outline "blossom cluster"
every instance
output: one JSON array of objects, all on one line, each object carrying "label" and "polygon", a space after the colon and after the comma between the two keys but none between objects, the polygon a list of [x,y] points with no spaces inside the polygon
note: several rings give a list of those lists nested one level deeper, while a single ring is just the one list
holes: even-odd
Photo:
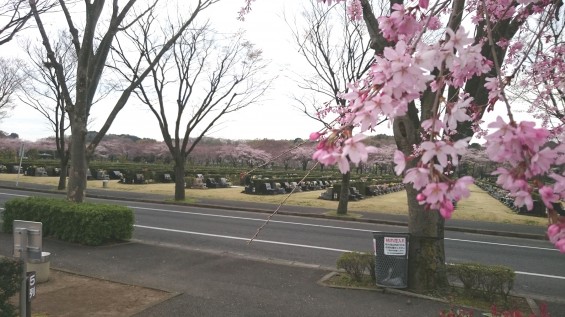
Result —
[{"label": "blossom cluster", "polygon": [[[533,208],[533,199],[532,195],[536,189],[541,200],[549,211],[550,220],[554,223],[548,228],[548,236],[558,249],[565,253],[565,221],[554,212],[554,204],[559,204],[561,200],[565,199],[565,174],[554,171],[553,167],[565,165],[565,144],[548,142],[550,132],[544,128],[536,128],[533,122],[523,121],[519,123],[512,122],[507,123],[499,116],[495,122],[490,124],[490,128],[497,130],[486,137],[488,146],[487,153],[490,159],[497,162],[506,164],[510,167],[499,167],[493,174],[498,175],[497,184],[509,191],[509,195],[514,197],[515,206],[525,206],[529,209]],[[548,178],[552,182],[545,182]]]},{"label": "blossom cluster", "polygon": [[[549,130],[542,128],[536,128],[533,122],[524,121],[519,123],[507,123],[499,116],[495,122],[490,124],[490,128],[497,130],[486,137],[487,141],[487,153],[490,159],[496,162],[509,164],[509,168],[499,167],[493,174],[498,175],[497,184],[510,191],[510,195],[514,196],[516,206],[525,206],[529,209],[533,209],[533,200],[531,195],[536,185],[539,189],[540,197],[547,208],[553,209],[553,204],[558,202],[565,197],[565,176],[552,172],[551,167],[565,163],[565,144],[551,147],[548,143]],[[544,184],[539,179],[544,176],[548,176],[556,181],[553,185]],[[533,178],[537,182],[530,182]]]},{"label": "blossom cluster", "polygon": [[[492,65],[480,54],[481,43],[475,44],[462,27],[455,31],[446,29],[444,41],[431,45],[421,42],[410,42],[423,29],[428,20],[417,19],[418,10],[407,10],[403,5],[395,4],[391,16],[379,18],[381,32],[395,45],[384,48],[382,56],[376,56],[366,79],[350,84],[348,92],[339,96],[348,102],[340,124],[350,132],[350,127],[358,127],[363,132],[373,129],[384,117],[392,120],[407,113],[408,104],[419,98],[424,91],[430,86],[439,93],[445,85],[461,87],[470,77],[488,72]],[[458,101],[446,103],[446,112],[441,121],[438,113],[422,123],[422,130],[429,137],[417,150],[421,158],[417,167],[407,170],[404,179],[404,183],[412,183],[416,189],[421,190],[418,200],[429,210],[439,210],[444,217],[449,218],[454,209],[453,203],[469,195],[467,186],[474,182],[470,176],[455,180],[448,177],[450,169],[458,165],[458,157],[464,154],[469,140],[450,141],[448,137],[440,137],[440,131],[445,131],[446,136],[457,129],[459,123],[472,119],[467,113],[473,98],[462,94]],[[324,164],[337,164],[342,172],[348,172],[350,163],[358,163],[365,160],[376,149],[364,146],[361,141],[365,138],[361,134],[348,138],[343,128],[334,130],[328,137],[314,135],[321,138],[313,158]],[[396,156],[396,170],[399,174],[403,172],[406,159],[398,152]],[[446,69],[444,76],[438,78],[431,73],[436,69]]]},{"label": "blossom cluster", "polygon": [[[414,145],[412,153],[395,152],[395,172],[399,175],[404,174],[404,183],[410,183],[419,193],[416,199],[429,210],[437,210],[446,218],[451,218],[455,202],[469,195],[468,186],[474,181],[469,175],[456,179],[452,172],[467,148],[469,138],[455,137],[461,124],[470,122],[474,131],[478,131],[483,109],[492,109],[496,103],[506,103],[509,113],[510,106],[505,94],[506,85],[510,85],[511,77],[505,78],[501,71],[512,68],[503,65],[495,65],[495,60],[486,59],[484,45],[489,45],[488,25],[511,19],[522,22],[529,16],[540,12],[551,3],[545,0],[523,0],[516,2],[508,0],[470,0],[465,9],[476,14],[471,20],[476,24],[482,23],[485,37],[471,37],[461,25],[456,29],[445,27],[437,42],[422,40],[423,34],[430,30],[435,30],[434,37],[442,30],[437,13],[449,14],[449,10],[428,10],[429,0],[419,0],[417,6],[409,7],[395,3],[389,15],[378,18],[380,33],[390,44],[377,56],[365,79],[350,84],[347,92],[338,96],[347,102],[338,120],[339,125],[326,133],[314,133],[310,139],[319,141],[314,158],[324,164],[338,164],[342,172],[348,171],[351,163],[360,163],[378,149],[363,146],[364,132],[373,130],[382,119],[394,120],[407,113],[408,106],[430,91],[437,94],[430,113],[422,114],[421,133],[422,142]],[[509,191],[517,206],[533,207],[532,195],[536,190],[547,208],[553,225],[549,227],[548,235],[557,248],[565,253],[565,219],[556,216],[552,206],[565,198],[565,174],[558,173],[556,167],[565,164],[565,147],[562,143],[563,122],[552,131],[529,122],[515,122],[511,115],[508,123],[499,118],[488,127],[494,132],[479,132],[485,137],[488,154],[491,160],[503,164],[495,172],[498,185]],[[538,55],[528,68],[529,84],[541,91],[534,103],[550,103],[554,91],[564,91],[565,47],[560,43],[550,50],[551,56]],[[509,62],[516,69],[525,68],[523,54],[527,54],[528,46],[521,40],[511,40],[501,37],[494,45],[505,51]],[[447,101],[443,91],[464,89],[468,81],[485,76],[484,87],[488,94],[487,104],[478,104],[473,95],[461,92]],[[357,20],[362,13],[358,0],[350,0],[347,5],[350,17]],[[344,1],[318,0],[330,4]],[[359,129],[359,134],[351,133]],[[547,143],[553,138],[554,143]]]}]

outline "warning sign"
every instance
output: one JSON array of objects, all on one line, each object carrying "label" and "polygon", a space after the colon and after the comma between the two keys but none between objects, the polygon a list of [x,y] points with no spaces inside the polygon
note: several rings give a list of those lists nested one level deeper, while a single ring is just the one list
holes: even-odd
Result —
[{"label": "warning sign", "polygon": [[406,245],[407,245],[405,237],[384,237],[384,254],[387,255],[398,256],[402,256],[406,255]]}]

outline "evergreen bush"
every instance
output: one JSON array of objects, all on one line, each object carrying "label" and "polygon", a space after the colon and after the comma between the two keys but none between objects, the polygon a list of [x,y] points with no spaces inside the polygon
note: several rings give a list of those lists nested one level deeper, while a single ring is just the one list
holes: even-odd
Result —
[{"label": "evergreen bush", "polygon": [[376,281],[375,270],[375,260],[374,255],[369,253],[353,252],[346,252],[341,255],[336,264],[337,268],[345,270],[354,281],[360,282],[367,271],[368,271],[373,281]]},{"label": "evergreen bush", "polygon": [[0,316],[11,317],[16,315],[16,308],[9,301],[10,297],[14,296],[20,290],[20,280],[22,268],[20,262],[9,258],[0,258]]},{"label": "evergreen bush", "polygon": [[125,206],[88,203],[74,203],[66,200],[37,197],[13,199],[5,203],[5,209],[3,213],[3,232],[12,232],[14,219],[21,220],[42,222],[44,236],[52,236],[61,240],[88,245],[99,245],[111,242],[126,240],[132,238],[134,219],[133,211]]},{"label": "evergreen bush", "polygon": [[488,265],[476,263],[462,263],[449,265],[447,269],[448,276],[453,279],[459,280],[463,285],[464,291],[471,295],[481,295],[487,298],[494,298],[499,296],[506,301],[511,290],[514,284],[515,273],[511,268],[499,265]]}]

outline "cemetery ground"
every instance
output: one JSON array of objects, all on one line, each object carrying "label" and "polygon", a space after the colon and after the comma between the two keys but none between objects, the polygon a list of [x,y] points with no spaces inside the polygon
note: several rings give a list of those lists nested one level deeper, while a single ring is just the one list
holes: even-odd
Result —
[{"label": "cemetery ground", "polygon": [[[52,270],[51,281],[45,285],[43,299],[34,303],[34,317],[76,316],[77,303],[87,303],[80,307],[83,311],[77,314],[87,316],[128,316],[176,295],[166,292],[91,278],[62,271]],[[545,218],[519,215],[474,185],[471,189],[471,196],[458,204],[457,210],[453,215],[453,219],[459,219],[543,226],[548,222]],[[196,202],[200,199],[206,198],[279,204],[287,195],[247,195],[242,193],[243,187],[208,189],[186,189],[187,203]],[[371,197],[349,203],[349,214],[354,216],[356,211],[395,214],[407,214],[404,191]],[[111,180],[104,189],[102,180],[92,180],[87,182],[89,188],[159,194],[173,198],[174,184],[170,183],[142,184],[124,184]],[[318,198],[322,190],[294,193],[285,203],[291,205],[327,208],[329,214],[334,214],[338,201],[327,201]],[[34,177],[11,174],[0,174],[0,180],[48,185],[55,191],[59,177]],[[71,301],[67,300],[69,294],[78,299]],[[88,284],[88,288],[81,287]]]},{"label": "cemetery ground", "polygon": [[[547,226],[547,219],[543,217],[535,217],[516,213],[481,189],[473,184],[470,197],[459,202],[453,215],[453,219],[482,221],[515,224],[522,224],[542,226]],[[348,205],[348,216],[356,216],[355,212],[359,211],[377,213],[403,215],[407,215],[408,209],[404,190],[384,195],[370,197],[357,201],[351,201]],[[196,203],[200,199],[216,199],[236,201],[243,201],[279,204],[287,195],[248,195],[242,193],[243,187],[235,186],[230,188],[186,189],[186,203]],[[290,205],[322,208],[327,210],[328,215],[334,215],[337,207],[337,201],[331,201],[318,199],[323,190],[293,193],[284,203]],[[107,190],[129,191],[133,192],[158,194],[173,197],[175,183],[130,184],[120,183],[116,180],[108,180]],[[57,189],[58,177],[37,177],[0,173],[0,180],[27,183],[34,183],[46,185],[51,185],[53,190]],[[103,180],[89,180],[87,188],[103,189]]]}]

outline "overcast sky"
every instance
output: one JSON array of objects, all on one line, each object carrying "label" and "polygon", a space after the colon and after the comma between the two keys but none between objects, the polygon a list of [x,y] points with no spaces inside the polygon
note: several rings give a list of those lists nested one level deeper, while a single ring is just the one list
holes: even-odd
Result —
[{"label": "overcast sky", "polygon": [[[286,70],[297,72],[306,68],[302,60],[290,38],[290,31],[283,18],[283,11],[291,16],[300,14],[302,0],[275,1],[271,0],[258,0],[253,3],[253,9],[244,22],[237,21],[237,13],[245,0],[223,0],[207,10],[211,16],[212,24],[216,29],[232,32],[243,28],[246,32],[246,38],[263,50],[264,58],[271,61],[268,68],[279,77],[273,83],[263,102],[251,106],[235,113],[227,115],[208,136],[220,138],[239,139],[284,139],[307,138],[309,133],[320,129],[321,125],[300,112],[296,107],[296,102],[290,97],[300,93],[296,84],[286,77]],[[129,134],[144,138],[162,139],[156,120],[146,107],[140,104],[136,97],[132,95],[126,107],[121,111],[108,133],[113,134]],[[51,128],[44,117],[34,110],[22,104],[16,107],[9,117],[0,122],[0,130],[10,133],[17,133],[22,139],[31,141],[53,135]],[[92,123],[88,129],[97,131],[106,118],[110,107],[102,104],[96,104],[91,115]],[[17,44],[14,42],[2,47],[2,56],[17,55]],[[378,132],[392,134],[384,126]],[[487,115],[486,121],[492,121],[495,115]]]},{"label": "overcast sky", "polygon": [[[297,89],[296,85],[285,77],[283,71],[299,63],[300,56],[290,41],[289,30],[282,17],[283,10],[297,10],[300,0],[271,1],[261,0],[253,4],[253,10],[242,23],[236,19],[238,11],[245,2],[242,0],[223,0],[207,9],[211,17],[213,27],[231,33],[243,28],[246,32],[246,38],[263,50],[265,59],[270,60],[269,69],[280,77],[274,82],[262,102],[225,116],[208,136],[221,138],[240,139],[284,139],[307,138],[309,133],[320,128],[318,124],[293,107],[293,102],[290,97]],[[162,140],[157,121],[147,108],[140,104],[136,97],[132,95],[126,106],[120,113],[109,130],[110,134],[128,134]],[[0,130],[10,133],[17,133],[22,139],[31,141],[53,135],[51,128],[42,115],[25,105],[19,103],[11,115],[0,123]],[[102,104],[95,104],[93,108],[92,118],[94,120],[88,129],[97,131],[105,119],[110,108]],[[2,56],[19,55],[17,42],[15,41],[2,47]],[[117,100],[108,98],[109,102]]]}]

